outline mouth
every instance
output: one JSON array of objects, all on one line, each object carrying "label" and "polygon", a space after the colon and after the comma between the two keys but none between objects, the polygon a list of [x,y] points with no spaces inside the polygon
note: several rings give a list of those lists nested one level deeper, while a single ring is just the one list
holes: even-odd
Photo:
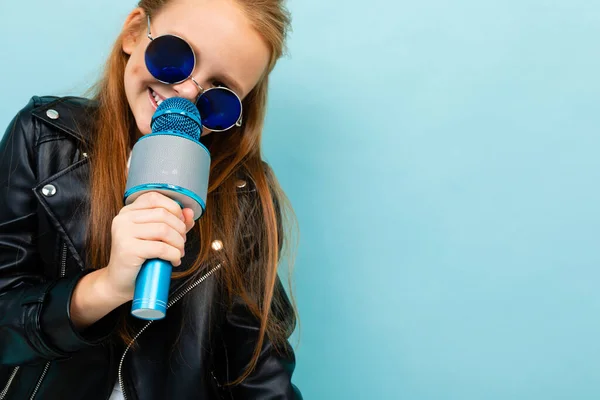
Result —
[{"label": "mouth", "polygon": [[164,97],[154,91],[152,88],[148,87],[148,92],[150,101],[154,109],[157,109],[164,100],[166,100]]}]

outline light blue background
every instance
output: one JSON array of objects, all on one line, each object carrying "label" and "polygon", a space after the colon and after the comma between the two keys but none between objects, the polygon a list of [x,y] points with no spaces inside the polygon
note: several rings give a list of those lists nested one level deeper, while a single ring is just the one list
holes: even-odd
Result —
[{"label": "light blue background", "polygon": [[[293,0],[294,31],[289,44],[291,56],[282,61],[274,74],[264,151],[295,206],[302,232],[296,268],[297,297],[302,318],[302,333],[295,379],[308,399],[531,400],[600,399],[600,253],[599,249],[600,115],[600,3],[587,0],[406,1],[372,0],[368,2]],[[51,1],[8,2],[0,8],[0,70],[4,89],[0,101],[0,123],[4,126],[32,94],[80,93],[94,80],[132,2]]]}]

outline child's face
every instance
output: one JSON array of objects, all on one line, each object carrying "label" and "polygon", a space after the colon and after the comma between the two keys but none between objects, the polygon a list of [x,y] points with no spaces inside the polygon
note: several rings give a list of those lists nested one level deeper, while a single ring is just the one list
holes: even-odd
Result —
[{"label": "child's face", "polygon": [[[151,33],[153,38],[166,34],[173,34],[186,40],[192,47],[196,56],[196,65],[192,75],[198,84],[205,90],[215,86],[225,86],[232,90],[242,99],[254,88],[268,65],[270,55],[269,48],[260,35],[251,25],[243,10],[232,0],[174,0],[151,19]],[[164,84],[154,78],[147,69],[145,62],[145,50],[150,42],[145,29],[142,34],[124,37],[122,47],[124,52],[130,55],[125,72],[124,80],[126,95],[140,132],[145,135],[151,132],[150,121],[156,109],[156,103],[151,92],[155,93],[162,99],[173,97],[182,97],[194,102],[201,91],[191,78],[177,84]],[[146,26],[146,18],[139,8],[130,14],[125,25],[141,21]],[[203,134],[209,133],[204,129]]]}]

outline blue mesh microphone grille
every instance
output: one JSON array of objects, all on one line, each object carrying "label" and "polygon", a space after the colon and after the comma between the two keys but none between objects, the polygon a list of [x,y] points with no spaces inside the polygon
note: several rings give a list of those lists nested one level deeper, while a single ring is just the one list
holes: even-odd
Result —
[{"label": "blue mesh microphone grille", "polygon": [[201,118],[197,108],[194,104],[186,99],[177,97],[173,97],[165,100],[158,107],[152,118],[151,128],[153,133],[168,131],[175,131],[189,137],[195,141],[199,141],[201,133],[202,125]]}]

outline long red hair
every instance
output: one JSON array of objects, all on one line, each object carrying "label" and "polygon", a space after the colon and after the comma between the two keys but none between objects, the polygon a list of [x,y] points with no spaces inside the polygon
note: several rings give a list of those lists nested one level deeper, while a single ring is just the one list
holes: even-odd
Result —
[{"label": "long red hair", "polygon": [[[200,273],[211,257],[211,241],[217,237],[223,242],[223,249],[219,253],[226,266],[218,274],[229,298],[239,297],[245,300],[250,310],[260,321],[260,333],[253,357],[244,373],[233,384],[238,383],[247,377],[255,366],[266,334],[275,345],[283,343],[293,328],[275,316],[282,305],[277,297],[273,297],[280,257],[280,245],[283,240],[281,226],[285,230],[295,226],[291,208],[275,177],[262,161],[261,148],[261,137],[266,108],[269,74],[284,51],[284,44],[290,23],[290,17],[281,0],[236,0],[246,12],[249,18],[270,48],[271,56],[268,68],[256,86],[243,101],[244,121],[242,127],[235,127],[223,134],[214,135],[208,147],[212,157],[206,212],[193,229],[197,229],[200,240],[200,251],[192,266],[184,272],[172,276],[178,278]],[[95,129],[90,145],[91,177],[91,212],[88,237],[88,263],[95,268],[107,266],[110,254],[112,221],[123,206],[123,195],[126,184],[126,165],[128,154],[138,135],[135,122],[126,98],[123,78],[128,57],[122,50],[122,37],[129,32],[122,32],[116,41],[106,64],[104,75],[91,91],[98,106]],[[237,197],[234,190],[237,172],[241,170],[250,179],[256,188],[257,206],[251,209],[260,222],[254,229],[255,247],[252,252],[256,260],[251,280],[244,272],[239,250],[235,238],[239,236],[236,225],[240,216]],[[170,0],[141,0],[137,5],[152,17],[168,4]],[[119,332],[125,342],[133,340],[125,322]],[[141,33],[145,25],[135,28]],[[257,220],[245,214],[244,219]]]}]

